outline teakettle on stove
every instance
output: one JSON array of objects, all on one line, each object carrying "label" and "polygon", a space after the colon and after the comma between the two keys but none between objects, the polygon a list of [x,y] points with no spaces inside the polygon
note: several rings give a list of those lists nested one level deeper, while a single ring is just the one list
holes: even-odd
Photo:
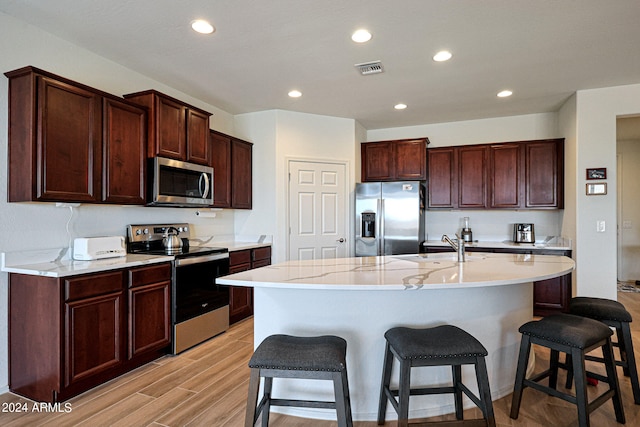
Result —
[{"label": "teakettle on stove", "polygon": [[530,223],[514,223],[513,240],[514,243],[535,243],[535,239],[534,224]]}]

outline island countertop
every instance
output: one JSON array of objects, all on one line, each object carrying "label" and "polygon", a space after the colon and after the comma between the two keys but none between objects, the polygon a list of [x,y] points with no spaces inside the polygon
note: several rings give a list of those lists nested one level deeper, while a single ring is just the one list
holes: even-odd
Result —
[{"label": "island countertop", "polygon": [[[488,351],[487,362],[493,400],[512,393],[520,338],[518,327],[533,318],[533,282],[566,275],[574,269],[574,261],[566,256],[503,253],[468,253],[466,262],[458,262],[456,253],[427,254],[290,261],[217,278],[217,284],[254,287],[254,346],[259,345],[268,335],[287,334],[299,336],[337,335],[348,341],[347,361],[353,420],[376,420],[385,341],[384,334],[389,328],[400,326],[423,328],[446,324],[458,326],[477,338]],[[333,394],[329,383],[315,380],[296,380],[296,384],[274,381],[273,395],[305,400],[325,400]],[[454,412],[453,401],[449,396],[433,396],[425,400],[417,400],[410,405],[410,418],[420,418]],[[446,384],[450,380],[450,369],[445,366],[412,372],[412,381],[426,385]],[[335,419],[335,412],[324,409],[275,407],[275,411],[308,418]],[[462,376],[473,379],[473,373],[464,366]],[[473,380],[466,380],[471,390],[477,394],[477,387]],[[388,420],[397,417],[389,406],[387,412]],[[465,401],[468,408],[473,403]]]},{"label": "island countertop", "polygon": [[574,268],[575,262],[570,258],[563,256],[524,254],[479,253],[467,253],[465,262],[458,262],[456,253],[445,253],[347,258],[294,261],[289,261],[226,276],[216,279],[220,284],[255,287],[349,290],[394,290],[447,289],[506,285],[544,280],[570,273]]}]

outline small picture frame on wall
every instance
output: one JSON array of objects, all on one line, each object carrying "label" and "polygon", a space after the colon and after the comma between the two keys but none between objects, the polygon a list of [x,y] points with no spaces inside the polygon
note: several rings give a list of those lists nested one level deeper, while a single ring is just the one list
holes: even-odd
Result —
[{"label": "small picture frame on wall", "polygon": [[605,179],[607,178],[606,169],[607,168],[589,168],[587,169],[586,170],[586,179],[589,180],[594,180],[599,179],[597,180]]},{"label": "small picture frame on wall", "polygon": [[588,183],[590,184],[586,184],[586,195],[606,195],[607,193],[607,183]]}]

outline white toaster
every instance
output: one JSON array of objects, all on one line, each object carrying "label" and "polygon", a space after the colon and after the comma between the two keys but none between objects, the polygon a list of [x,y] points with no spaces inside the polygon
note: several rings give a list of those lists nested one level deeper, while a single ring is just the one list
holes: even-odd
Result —
[{"label": "white toaster", "polygon": [[73,259],[78,260],[96,260],[115,257],[122,257],[126,256],[126,251],[124,237],[120,236],[106,236],[104,237],[78,238],[74,239],[73,254]]}]

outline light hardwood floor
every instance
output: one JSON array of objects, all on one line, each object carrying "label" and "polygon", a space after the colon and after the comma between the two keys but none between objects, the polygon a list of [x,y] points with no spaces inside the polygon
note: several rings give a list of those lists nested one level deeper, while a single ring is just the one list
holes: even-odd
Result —
[{"label": "light hardwood floor", "polygon": [[[34,411],[33,402],[11,393],[0,394],[0,425],[6,426],[196,426],[235,427],[243,425],[249,371],[247,364],[253,349],[253,319],[248,319],[233,326],[225,333],[176,357],[167,356],[70,400],[70,412],[45,413]],[[524,393],[519,420],[509,418],[511,395],[494,402],[497,424],[501,426],[577,426],[576,411],[573,405],[528,388]],[[629,381],[619,369],[627,426],[640,426],[640,405],[634,405]],[[275,427],[336,427],[336,422],[304,419],[273,414],[271,425]],[[591,414],[591,425],[596,427],[617,425],[610,400]],[[640,319],[640,293],[619,293],[619,301],[625,305],[635,319]],[[548,359],[548,352],[536,348],[537,370],[543,368]],[[640,321],[631,324],[634,343],[640,343],[640,326]],[[355,427],[375,427],[376,422],[354,422]],[[476,409],[465,410],[465,418],[480,416]],[[590,388],[590,396],[600,393],[605,385]],[[394,427],[396,421],[388,421],[385,426]],[[15,407],[26,408],[26,412],[17,412]],[[558,384],[563,384],[563,375]],[[640,344],[636,347],[640,352]]]}]

